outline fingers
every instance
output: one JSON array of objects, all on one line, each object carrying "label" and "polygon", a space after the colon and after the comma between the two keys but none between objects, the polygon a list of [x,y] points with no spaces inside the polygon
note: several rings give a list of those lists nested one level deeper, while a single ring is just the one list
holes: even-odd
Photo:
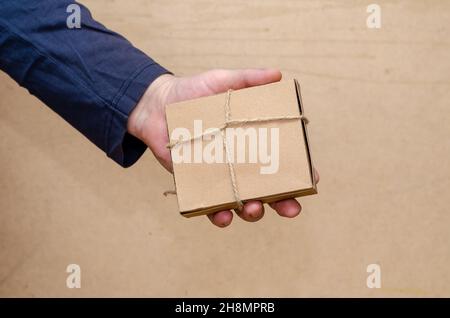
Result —
[{"label": "fingers", "polygon": [[223,76],[229,80],[230,88],[237,89],[267,84],[280,81],[282,76],[280,70],[270,69],[248,69],[244,70],[228,70]]},{"label": "fingers", "polygon": [[319,183],[320,179],[320,176],[318,171],[314,168],[313,171],[314,178],[316,183]]},{"label": "fingers", "polygon": [[[236,213],[244,220],[250,222],[255,222],[261,219],[264,215],[264,209],[263,204],[259,201],[251,201],[244,204],[243,210]],[[228,211],[223,211],[207,215],[208,217],[213,224],[219,227],[225,227],[229,225],[232,221],[233,215],[231,211],[227,210]]]},{"label": "fingers", "polygon": [[270,205],[280,216],[285,217],[292,218],[297,216],[301,211],[301,205],[294,199],[286,199],[288,200],[284,200],[272,203]]},{"label": "fingers", "polygon": [[[300,214],[302,208],[300,204],[294,199],[289,199],[271,203],[270,205],[280,216],[289,218],[293,218]],[[242,211],[237,213],[243,220],[250,222],[255,222],[261,219],[264,215],[264,207],[261,201],[251,201],[244,204],[244,207]],[[231,224],[233,217],[233,213],[228,210],[207,215],[211,222],[215,225],[222,228],[227,226]]]},{"label": "fingers", "polygon": [[250,222],[255,222],[261,219],[264,215],[264,207],[261,201],[252,201],[245,203],[242,211],[236,213],[244,220]]},{"label": "fingers", "polygon": [[213,93],[219,93],[227,91],[229,89],[238,89],[267,84],[280,81],[282,77],[281,71],[274,69],[244,69],[242,70],[214,70],[201,74],[201,77],[209,90]]},{"label": "fingers", "polygon": [[215,225],[222,228],[227,226],[231,224],[233,217],[233,213],[229,210],[225,210],[227,211],[222,211],[207,215],[211,222]]}]

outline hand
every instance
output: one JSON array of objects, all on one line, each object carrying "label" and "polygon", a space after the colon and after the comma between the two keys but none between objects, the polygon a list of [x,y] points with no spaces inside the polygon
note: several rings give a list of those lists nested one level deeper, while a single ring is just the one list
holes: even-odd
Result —
[{"label": "hand", "polygon": [[[267,70],[250,69],[246,70],[214,70],[190,77],[177,77],[168,74],[160,76],[151,84],[138,104],[129,117],[128,128],[129,133],[146,143],[158,160],[168,171],[172,172],[172,165],[170,151],[165,147],[169,143],[165,115],[165,108],[168,104],[181,101],[225,92],[229,89],[235,90],[280,81],[282,76],[278,70]],[[301,205],[294,199],[288,199],[269,204],[280,216],[292,218],[298,215],[301,210]],[[245,203],[243,210],[237,214],[243,219],[250,222],[258,221],[264,214],[264,206],[259,200]],[[207,215],[212,223],[220,227],[228,226],[232,221],[233,213],[229,210]],[[315,170],[315,177],[317,181],[319,177]]]}]

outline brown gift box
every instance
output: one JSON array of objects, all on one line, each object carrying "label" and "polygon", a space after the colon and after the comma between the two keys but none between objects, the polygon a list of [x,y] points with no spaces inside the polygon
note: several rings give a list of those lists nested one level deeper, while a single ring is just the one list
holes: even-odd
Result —
[{"label": "brown gift box", "polygon": [[184,216],[189,217],[231,209],[238,209],[242,203],[251,200],[260,200],[265,203],[317,193],[314,177],[306,126],[307,121],[304,115],[299,85],[297,81],[293,80],[244,89],[167,105],[166,112],[174,173],[174,178],[180,213]]}]

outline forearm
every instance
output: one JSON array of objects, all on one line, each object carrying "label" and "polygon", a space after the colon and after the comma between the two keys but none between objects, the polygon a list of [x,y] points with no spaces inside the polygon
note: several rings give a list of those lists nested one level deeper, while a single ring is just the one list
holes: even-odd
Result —
[{"label": "forearm", "polygon": [[0,67],[22,86],[28,89],[31,94],[35,95],[98,146],[109,156],[124,167],[134,163],[146,149],[146,145],[127,133],[127,122],[130,114],[150,84],[162,74],[168,72],[122,37],[93,20],[88,10],[81,6],[81,29],[69,29],[66,24],[67,15],[66,8],[72,1],[61,0],[31,1],[19,1],[0,1]]}]

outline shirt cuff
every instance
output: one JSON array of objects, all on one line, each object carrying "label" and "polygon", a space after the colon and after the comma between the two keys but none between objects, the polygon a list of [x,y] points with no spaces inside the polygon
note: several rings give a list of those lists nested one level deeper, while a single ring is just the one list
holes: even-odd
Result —
[{"label": "shirt cuff", "polygon": [[151,62],[139,68],[124,84],[116,97],[113,101],[113,105],[114,111],[106,124],[106,135],[107,155],[120,165],[126,168],[134,164],[143,154],[147,148],[146,144],[137,138],[127,132],[127,124],[129,116],[149,86],[155,79],[164,74],[171,73],[157,63]]}]

